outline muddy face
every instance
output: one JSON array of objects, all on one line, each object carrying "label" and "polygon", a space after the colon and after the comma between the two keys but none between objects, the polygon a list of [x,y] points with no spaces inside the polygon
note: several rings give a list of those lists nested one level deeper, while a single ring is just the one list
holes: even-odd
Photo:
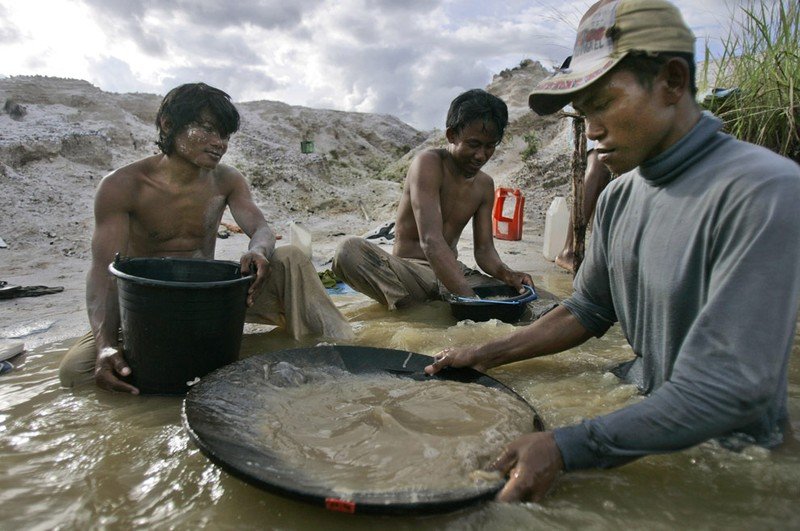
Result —
[{"label": "muddy face", "polygon": [[213,169],[218,165],[228,148],[229,136],[221,134],[214,118],[208,111],[204,111],[198,120],[187,125],[175,138],[175,150],[174,154],[202,168]]},{"label": "muddy face", "polygon": [[493,124],[475,120],[467,125],[458,133],[448,131],[449,150],[457,166],[467,175],[471,176],[476,174],[489,160],[493,155],[499,140],[499,136],[496,128]]}]

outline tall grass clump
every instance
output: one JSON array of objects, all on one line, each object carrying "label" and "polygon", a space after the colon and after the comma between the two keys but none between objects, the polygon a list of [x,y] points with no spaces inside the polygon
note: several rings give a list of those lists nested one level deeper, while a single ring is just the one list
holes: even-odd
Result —
[{"label": "tall grass clump", "polygon": [[[796,0],[750,0],[738,12],[734,12],[727,38],[723,41],[721,54],[714,59],[707,43],[705,49],[704,80],[707,86],[738,88],[725,98],[708,97],[703,104],[724,121],[726,130],[737,138],[766,147],[800,163],[800,3]],[[709,71],[717,77],[709,82]]]}]

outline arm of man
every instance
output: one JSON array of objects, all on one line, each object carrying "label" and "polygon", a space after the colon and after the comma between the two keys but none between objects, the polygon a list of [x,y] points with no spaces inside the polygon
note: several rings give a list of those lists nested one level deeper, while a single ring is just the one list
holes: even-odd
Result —
[{"label": "arm of man", "polygon": [[[509,444],[491,468],[506,473],[510,478],[496,498],[501,501],[538,500],[544,496],[561,470],[568,471],[596,467],[607,468],[621,465],[646,455],[682,450],[710,439],[745,429],[762,420],[781,382],[792,345],[800,290],[800,229],[794,207],[800,200],[800,188],[796,183],[778,182],[760,184],[764,195],[753,193],[739,194],[740,202],[729,210],[738,213],[720,224],[723,228],[715,243],[715,260],[709,282],[708,301],[684,341],[670,379],[644,400],[607,415],[548,432],[528,434]],[[752,281],[752,271],[758,271],[767,278],[784,280],[767,284]],[[473,355],[455,356],[456,363],[445,362],[440,365],[471,364]],[[610,321],[608,315],[597,317],[593,325],[602,330]]]},{"label": "arm of man", "polygon": [[482,198],[481,205],[473,217],[473,235],[475,260],[479,268],[489,275],[513,287],[520,293],[525,293],[524,285],[533,286],[533,281],[529,274],[513,270],[506,265],[501,259],[495,248],[491,220],[494,198],[494,188],[492,179],[487,176],[481,192]]},{"label": "arm of man", "polygon": [[86,299],[89,320],[97,348],[97,358],[95,372],[95,380],[98,386],[104,389],[138,394],[138,389],[119,378],[130,374],[130,369],[123,358],[119,343],[120,317],[116,286],[108,271],[108,266],[114,259],[116,253],[126,254],[129,232],[129,203],[130,191],[125,188],[123,176],[115,172],[106,177],[101,183],[96,194],[94,207],[95,219],[95,228],[92,240],[92,262],[87,276]]},{"label": "arm of man", "polygon": [[440,195],[440,188],[444,177],[441,158],[434,152],[429,151],[421,154],[416,158],[409,169],[408,180],[412,208],[418,229],[421,247],[437,278],[452,294],[474,298],[475,294],[465,279],[453,251],[444,237]]},{"label": "arm of man", "polygon": [[[709,281],[708,301],[684,340],[670,379],[644,400],[607,415],[548,432],[526,435],[511,443],[492,468],[509,473],[510,480],[497,496],[500,501],[512,501],[541,498],[555,479],[560,459],[565,471],[596,467],[607,468],[621,465],[646,455],[682,450],[710,439],[760,424],[778,391],[784,387],[785,369],[792,346],[800,291],[800,229],[795,208],[800,199],[800,187],[795,179],[760,182],[758,191],[736,194],[739,201],[728,210],[732,213],[722,219],[714,250],[715,259]],[[753,282],[753,270],[766,278],[782,280],[768,283]],[[597,324],[607,322],[608,316],[597,319]],[[558,450],[558,458],[553,452],[553,443]]]},{"label": "arm of man", "polygon": [[249,307],[253,305],[255,297],[269,273],[269,259],[274,251],[276,239],[263,214],[254,201],[248,185],[241,173],[230,167],[224,167],[227,172],[226,177],[231,184],[231,191],[228,197],[228,205],[236,222],[250,238],[248,250],[240,259],[241,269],[244,274],[255,268],[256,278],[248,290],[247,303]]},{"label": "arm of man", "polygon": [[572,313],[562,306],[558,306],[531,324],[521,328],[514,333],[476,347],[446,348],[434,357],[434,362],[423,370],[430,375],[435,374],[445,367],[471,367],[482,372],[494,367],[510,363],[561,352],[581,344],[593,336]]},{"label": "arm of man", "polygon": [[[737,199],[723,208],[712,250],[706,302],[683,340],[669,380],[644,400],[615,412],[577,425],[555,430],[555,437],[562,452],[567,470],[617,466],[646,455],[681,450],[713,438],[760,426],[770,407],[775,407],[777,393],[786,386],[786,366],[793,342],[800,288],[800,228],[796,209],[800,198],[800,185],[795,178],[760,179],[752,189],[729,194]],[[771,282],[754,281],[754,272]],[[769,410],[776,418],[781,412]]]}]

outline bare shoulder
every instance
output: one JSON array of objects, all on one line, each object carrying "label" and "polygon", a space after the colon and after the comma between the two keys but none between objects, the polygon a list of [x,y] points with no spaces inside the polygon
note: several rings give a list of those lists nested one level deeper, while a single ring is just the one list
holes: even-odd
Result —
[{"label": "bare shoulder", "polygon": [[441,162],[446,154],[446,150],[439,148],[427,148],[419,153],[415,156],[415,160],[419,160],[435,162]]},{"label": "bare shoulder", "polygon": [[220,178],[237,179],[244,179],[243,174],[239,170],[232,166],[225,164],[221,163],[217,165],[215,171],[216,175]]},{"label": "bare shoulder", "polygon": [[412,164],[415,165],[425,167],[431,166],[432,167],[441,167],[443,161],[446,154],[445,150],[437,148],[429,148],[422,151],[415,156]]},{"label": "bare shoulder", "polygon": [[483,205],[493,205],[495,190],[493,178],[484,172],[480,170],[476,175],[473,182],[473,193],[475,198]]},{"label": "bare shoulder", "polygon": [[488,188],[492,190],[494,189],[494,181],[492,177],[483,171],[479,171],[476,175],[475,182],[481,189]]},{"label": "bare shoulder", "polygon": [[444,173],[444,167],[443,162],[446,155],[446,150],[431,148],[423,151],[416,155],[409,169],[407,176],[408,180],[416,180],[423,176],[428,177],[441,177]]},{"label": "bare shoulder", "polygon": [[143,180],[153,176],[155,172],[160,155],[155,155],[134,162],[116,169],[105,176],[101,181],[98,190],[98,194],[103,193],[112,193],[116,191],[123,192],[129,192],[135,189]]},{"label": "bare shoulder", "polygon": [[220,163],[214,170],[214,177],[221,189],[229,191],[241,186],[249,187],[248,183],[242,173],[237,169],[235,167]]}]

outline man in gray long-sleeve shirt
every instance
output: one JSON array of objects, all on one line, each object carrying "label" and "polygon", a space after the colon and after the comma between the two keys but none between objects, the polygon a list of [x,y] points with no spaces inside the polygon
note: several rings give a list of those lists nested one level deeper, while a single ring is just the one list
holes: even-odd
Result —
[{"label": "man in gray long-sleeve shirt", "polygon": [[587,137],[597,141],[598,158],[614,173],[623,175],[610,184],[599,200],[590,249],[574,284],[574,294],[555,310],[513,335],[479,347],[443,350],[425,371],[434,373],[445,366],[472,366],[481,370],[506,363],[562,351],[604,333],[618,321],[637,357],[618,371],[627,381],[637,384],[649,398],[610,414],[549,432],[529,434],[510,444],[494,465],[512,478],[498,496],[499,500],[541,499],[560,471],[616,466],[649,454],[681,450],[715,437],[730,448],[752,443],[768,447],[779,445],[787,422],[787,372],[800,296],[800,169],[795,163],[757,146],[735,140],[719,131],[721,122],[701,112],[694,99],[693,36],[674,7],[664,0],[604,0],[591,7],[580,23],[571,70],[558,72],[534,88],[529,104],[539,114],[553,113],[568,101],[585,116]]}]

